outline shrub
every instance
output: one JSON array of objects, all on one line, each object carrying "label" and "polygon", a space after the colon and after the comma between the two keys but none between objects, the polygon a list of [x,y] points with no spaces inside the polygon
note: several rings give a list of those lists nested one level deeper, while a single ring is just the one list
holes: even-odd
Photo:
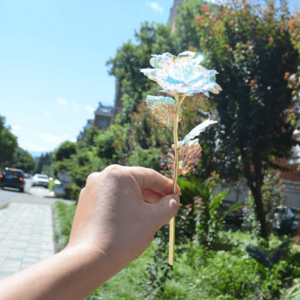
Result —
[{"label": "shrub", "polygon": [[54,240],[56,244],[56,252],[58,252],[64,249],[68,243],[74,217],[76,209],[76,205],[69,205],[62,202],[55,202],[52,207],[53,208],[54,216]]},{"label": "shrub", "polygon": [[242,299],[251,299],[256,289],[260,284],[260,279],[257,273],[257,265],[255,261],[244,256],[233,255],[230,253],[223,251],[219,251],[216,255],[208,259],[206,267],[201,270],[202,271],[199,275],[201,279],[199,286],[204,285],[209,289],[211,296],[217,297],[213,299],[231,300]]}]

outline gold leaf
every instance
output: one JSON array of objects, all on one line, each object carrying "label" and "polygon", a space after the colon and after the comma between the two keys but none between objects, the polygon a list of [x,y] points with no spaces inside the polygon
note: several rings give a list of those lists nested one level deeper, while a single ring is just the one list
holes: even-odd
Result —
[{"label": "gold leaf", "polygon": [[[180,147],[178,151],[179,151],[179,166],[178,164],[179,170],[178,175],[185,175],[193,170],[196,165],[198,165],[200,158],[202,149],[199,144],[194,143],[190,143],[188,144]],[[167,165],[171,173],[174,175],[175,164],[174,147],[172,147],[172,150],[168,153],[166,157],[167,161]]]}]

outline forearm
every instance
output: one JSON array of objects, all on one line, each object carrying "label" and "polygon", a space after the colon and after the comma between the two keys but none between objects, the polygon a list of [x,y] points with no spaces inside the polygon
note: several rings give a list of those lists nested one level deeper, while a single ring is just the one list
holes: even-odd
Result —
[{"label": "forearm", "polygon": [[18,299],[27,300],[49,299],[62,300],[82,300],[86,297],[98,287],[121,270],[125,266],[121,265],[105,254],[99,256],[98,252],[92,250],[85,246],[68,247],[61,252],[6,279],[0,281],[0,300],[14,300]]}]

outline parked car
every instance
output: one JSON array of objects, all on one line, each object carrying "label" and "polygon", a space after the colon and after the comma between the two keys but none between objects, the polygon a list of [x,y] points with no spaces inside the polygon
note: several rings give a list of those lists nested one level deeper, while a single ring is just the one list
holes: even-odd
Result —
[{"label": "parked car", "polygon": [[49,179],[47,175],[41,174],[35,174],[33,178],[32,186],[44,186],[42,187],[48,188],[49,183]]},{"label": "parked car", "polygon": [[[233,224],[239,227],[242,225],[244,219],[242,207],[237,209],[229,213],[225,216],[224,220],[226,224]],[[220,217],[222,217],[231,207],[234,203],[234,202],[227,200],[223,200],[222,203],[219,208],[218,212]]]},{"label": "parked car", "polygon": [[276,208],[274,216],[273,229],[278,235],[286,235],[290,234],[294,235],[296,234],[298,229],[299,211],[290,208],[284,205],[276,207]]},{"label": "parked car", "polygon": [[24,174],[23,170],[19,169],[12,168],[8,168],[6,167],[2,173],[0,175],[0,187],[4,188],[7,187],[15,188],[19,189],[20,192],[24,192],[24,183],[25,185],[24,178]]},{"label": "parked car", "polygon": [[65,195],[65,191],[64,186],[60,181],[56,179],[54,183],[55,183],[53,190],[54,193],[56,197],[64,197]]}]

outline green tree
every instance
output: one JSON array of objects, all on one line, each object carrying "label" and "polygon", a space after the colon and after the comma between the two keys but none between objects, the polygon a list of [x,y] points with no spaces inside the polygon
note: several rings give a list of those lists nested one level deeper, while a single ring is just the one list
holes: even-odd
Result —
[{"label": "green tree", "polygon": [[279,9],[268,2],[264,8],[259,4],[248,5],[246,1],[232,0],[223,5],[215,6],[211,11],[207,5],[203,5],[196,20],[201,49],[206,54],[205,65],[214,68],[220,72],[216,79],[224,91],[217,97],[212,97],[220,117],[218,132],[218,146],[219,150],[216,157],[216,166],[222,177],[229,181],[244,177],[255,199],[257,217],[261,225],[261,237],[268,238],[268,232],[262,197],[262,187],[266,170],[270,168],[282,168],[274,162],[274,158],[289,157],[291,149],[298,142],[292,137],[296,124],[297,111],[293,109],[295,97],[300,90],[299,77],[300,58],[292,32],[300,30],[299,26],[292,22],[295,18],[288,11],[286,2],[282,0]]},{"label": "green tree", "polygon": [[174,33],[176,49],[177,54],[181,52],[189,50],[193,51],[199,48],[199,37],[196,29],[196,25],[194,19],[197,15],[198,16],[204,2],[200,0],[189,0],[178,7],[178,13],[175,19],[175,29]]},{"label": "green tree", "polygon": [[84,138],[84,141],[85,143],[88,147],[95,146],[95,140],[98,135],[99,135],[100,131],[98,128],[93,125],[86,131]]},{"label": "green tree", "polygon": [[14,154],[17,148],[17,137],[10,132],[10,127],[6,126],[5,125],[5,117],[1,116],[0,117],[0,167],[6,167],[10,165],[8,164],[11,164],[13,160]]},{"label": "green tree", "polygon": [[61,144],[53,153],[53,157],[54,161],[61,161],[64,159],[69,159],[71,156],[72,155],[76,153],[76,143],[70,142],[71,141],[66,141],[62,143]]},{"label": "green tree", "polygon": [[136,110],[136,105],[141,101],[144,92],[150,89],[151,85],[148,79],[140,74],[140,69],[149,67],[149,59],[152,53],[167,52],[167,51],[171,52],[175,50],[174,42],[174,38],[171,34],[170,25],[150,24],[146,22],[142,24],[139,32],[135,32],[136,43],[134,43],[130,40],[117,50],[115,57],[108,60],[107,65],[110,67],[109,72],[110,75],[114,75],[120,83],[122,95],[122,102],[124,107],[121,113],[116,118],[117,123],[123,124],[129,122],[131,113]]},{"label": "green tree", "polygon": [[31,154],[27,151],[22,149],[19,146],[15,152],[13,160],[14,161],[13,166],[16,168],[22,169],[24,172],[28,173],[32,172],[35,168],[35,163],[34,159]]},{"label": "green tree", "polygon": [[50,166],[52,162],[52,157],[51,159],[52,154],[50,153],[44,153],[46,154],[42,154],[38,161],[37,165],[36,166],[35,173],[42,173],[45,166]]},{"label": "green tree", "polygon": [[113,124],[108,131],[101,131],[99,135],[95,137],[95,143],[94,152],[96,156],[100,158],[105,159],[110,163],[117,163],[122,164],[122,156],[123,152],[122,150],[123,146],[122,145],[122,141],[120,147],[116,146],[116,141],[121,139],[122,140],[124,132],[124,127],[120,125],[116,124]]}]

